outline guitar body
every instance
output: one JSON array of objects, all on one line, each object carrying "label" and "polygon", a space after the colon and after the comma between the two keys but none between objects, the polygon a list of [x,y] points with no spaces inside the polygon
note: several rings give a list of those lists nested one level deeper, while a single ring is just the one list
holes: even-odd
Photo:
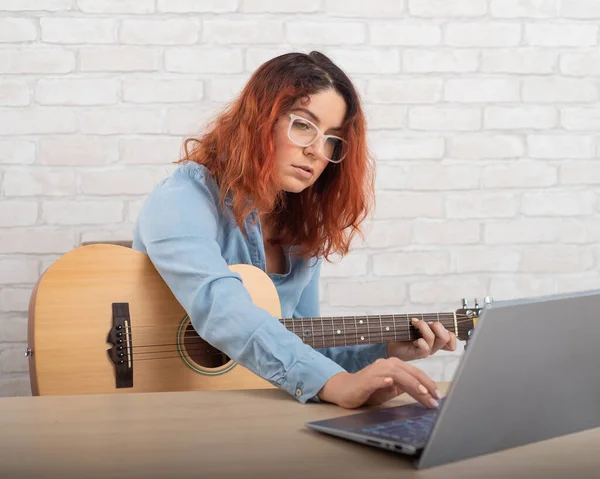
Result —
[{"label": "guitar body", "polygon": [[[201,339],[194,331],[185,312],[152,264],[147,255],[123,246],[96,244],[77,248],[60,257],[41,277],[31,296],[28,329],[30,377],[33,395],[57,395],[273,388],[271,384],[228,358]],[[247,265],[234,265],[230,268],[240,275],[255,304],[279,318],[281,314],[278,294],[269,277],[260,269]],[[113,303],[127,304],[130,324],[123,329],[125,342],[125,365],[132,364],[132,385],[117,388],[117,368],[107,351],[116,346],[106,341],[114,323]]]}]

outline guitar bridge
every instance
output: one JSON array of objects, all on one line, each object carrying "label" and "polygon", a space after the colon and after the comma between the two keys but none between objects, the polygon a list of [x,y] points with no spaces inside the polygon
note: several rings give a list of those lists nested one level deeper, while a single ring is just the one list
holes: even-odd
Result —
[{"label": "guitar bridge", "polygon": [[109,332],[107,342],[113,344],[113,347],[107,350],[109,357],[115,365],[115,372],[116,388],[124,388],[133,387],[133,361],[132,338],[130,312],[128,303],[112,303],[113,326]]}]

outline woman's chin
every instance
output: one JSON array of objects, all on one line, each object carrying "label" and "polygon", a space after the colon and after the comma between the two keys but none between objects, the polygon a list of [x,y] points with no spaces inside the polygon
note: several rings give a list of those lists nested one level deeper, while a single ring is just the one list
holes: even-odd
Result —
[{"label": "woman's chin", "polygon": [[294,178],[288,178],[290,177],[284,179],[281,183],[281,189],[289,193],[300,193],[309,186],[310,186],[308,182],[304,181]]}]

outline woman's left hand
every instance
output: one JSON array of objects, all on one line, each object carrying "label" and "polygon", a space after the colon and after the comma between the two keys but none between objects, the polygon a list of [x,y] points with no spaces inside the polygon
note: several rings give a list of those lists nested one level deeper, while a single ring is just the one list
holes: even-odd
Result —
[{"label": "woman's left hand", "polygon": [[387,357],[396,357],[404,361],[408,361],[412,360],[425,358],[436,353],[439,349],[450,351],[456,350],[457,339],[455,334],[449,331],[438,321],[432,321],[428,322],[414,318],[411,321],[414,327],[421,333],[422,337],[412,341],[401,341],[388,343],[387,348]]}]

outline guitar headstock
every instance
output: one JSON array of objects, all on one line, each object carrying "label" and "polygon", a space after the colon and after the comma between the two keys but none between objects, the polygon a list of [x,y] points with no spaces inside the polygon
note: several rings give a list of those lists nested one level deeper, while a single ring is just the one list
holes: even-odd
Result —
[{"label": "guitar headstock", "polygon": [[468,307],[467,300],[463,298],[462,301],[462,308],[455,310],[457,320],[458,334],[458,339],[465,341],[469,340],[473,330],[476,325],[480,315],[486,305],[492,302],[494,300],[488,295],[484,300],[484,305],[480,306],[477,299],[475,298],[473,307]]}]

